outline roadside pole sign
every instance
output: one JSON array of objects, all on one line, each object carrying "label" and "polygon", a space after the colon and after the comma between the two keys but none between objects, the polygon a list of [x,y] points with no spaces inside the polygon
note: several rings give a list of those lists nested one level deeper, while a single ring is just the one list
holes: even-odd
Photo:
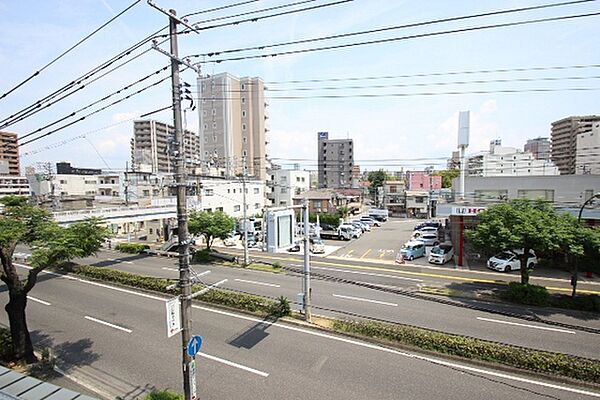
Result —
[{"label": "roadside pole sign", "polygon": [[189,378],[190,384],[190,392],[191,400],[197,400],[196,376],[196,371],[195,360],[192,360],[188,365]]},{"label": "roadside pole sign", "polygon": [[195,356],[199,351],[201,347],[202,343],[202,339],[200,336],[196,335],[192,337],[188,343],[187,348],[187,352],[190,357],[195,357]]},{"label": "roadside pole sign", "polygon": [[167,333],[168,337],[171,337],[182,331],[181,323],[180,304],[179,299],[180,298],[176,297],[171,299],[166,302],[167,322]]}]

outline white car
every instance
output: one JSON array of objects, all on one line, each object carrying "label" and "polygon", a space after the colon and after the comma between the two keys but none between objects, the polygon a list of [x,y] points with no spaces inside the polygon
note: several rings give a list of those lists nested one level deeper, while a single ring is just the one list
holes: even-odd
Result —
[{"label": "white car", "polygon": [[426,226],[414,232],[426,233],[431,233],[436,234],[438,233],[438,229],[439,228],[435,227]]},{"label": "white car", "polygon": [[311,238],[310,241],[310,252],[314,253],[315,254],[321,254],[325,253],[325,247],[324,242],[320,239],[315,239]]},{"label": "white car", "polygon": [[437,246],[439,243],[439,241],[437,233],[423,233],[419,231],[418,231],[413,234],[411,240],[419,241],[423,242],[426,246]]},{"label": "white car", "polygon": [[[519,255],[523,254],[523,250],[505,250],[488,259],[487,263],[487,267],[496,271],[509,272],[513,270],[521,270],[521,263],[518,257]],[[538,260],[533,250],[530,250],[527,261],[527,267],[530,269],[537,265]]]},{"label": "white car", "polygon": [[454,255],[454,250],[452,244],[441,244],[432,248],[428,257],[428,262],[431,263],[443,265],[447,262],[451,261]]},{"label": "white car", "polygon": [[363,234],[362,229],[361,229],[353,225],[348,224],[347,224],[340,225],[340,228],[349,228],[352,233],[352,237],[357,239]]}]

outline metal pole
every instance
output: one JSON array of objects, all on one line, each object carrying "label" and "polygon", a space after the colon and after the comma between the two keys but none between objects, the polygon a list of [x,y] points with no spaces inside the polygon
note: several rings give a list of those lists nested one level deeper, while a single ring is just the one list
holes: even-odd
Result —
[{"label": "metal pole", "polygon": [[[181,339],[183,384],[185,400],[192,400],[191,380],[196,378],[191,377],[188,368],[192,359],[187,352],[187,345],[190,339],[191,323],[191,302],[190,298],[191,290],[189,263],[189,250],[186,201],[186,173],[184,163],[184,142],[182,126],[179,71],[177,33],[177,20],[171,16],[169,19],[170,37],[172,94],[173,111],[176,143],[178,151],[176,157],[176,175],[178,232],[179,264],[179,283],[181,290],[181,320],[182,324]],[[176,15],[176,10],[168,10],[172,15]]]},{"label": "metal pole", "polygon": [[246,193],[246,159],[245,155],[242,159],[242,165],[243,169],[242,174],[243,213],[244,231],[244,266],[249,266],[248,241],[248,223],[247,216]]},{"label": "metal pole", "polygon": [[[576,288],[578,280],[578,269],[579,257],[575,255],[574,268],[574,269],[571,280],[572,290],[572,297],[576,297]],[[595,198],[599,197],[599,194],[595,194],[590,198],[584,202],[584,203],[581,207],[578,214],[578,227],[581,223],[581,219],[583,211],[586,205],[590,203]]]},{"label": "metal pole", "polygon": [[460,152],[460,169],[459,192],[459,196],[458,196],[460,201],[464,201],[465,199],[465,177],[466,173],[465,156],[465,146],[460,146],[459,150]]},{"label": "metal pole", "polygon": [[311,322],[311,300],[310,273],[309,250],[309,212],[307,199],[305,197],[303,207],[304,233],[304,300],[303,304],[304,304],[305,319],[307,322]]}]

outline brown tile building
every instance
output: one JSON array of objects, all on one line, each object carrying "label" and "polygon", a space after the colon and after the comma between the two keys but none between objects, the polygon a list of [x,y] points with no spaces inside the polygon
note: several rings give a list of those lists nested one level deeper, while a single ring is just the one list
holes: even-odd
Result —
[{"label": "brown tile building", "polygon": [[17,146],[17,133],[4,132],[0,131],[0,175],[20,175],[19,148]]}]

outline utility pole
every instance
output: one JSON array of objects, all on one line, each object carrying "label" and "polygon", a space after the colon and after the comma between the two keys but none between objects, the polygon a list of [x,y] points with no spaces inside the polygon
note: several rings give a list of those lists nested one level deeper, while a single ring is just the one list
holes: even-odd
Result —
[{"label": "utility pole", "polygon": [[126,206],[130,205],[129,204],[129,192],[128,187],[129,189],[128,170],[128,163],[126,160],[126,166],[124,176],[125,180],[124,185],[124,190]]},{"label": "utility pole", "polygon": [[244,235],[244,267],[249,266],[248,242],[248,222],[247,218],[246,189],[246,158],[244,155],[242,158],[242,169],[243,167],[242,176],[242,183],[243,205],[243,213],[244,229],[243,227]]},{"label": "utility pole", "polygon": [[183,64],[197,72],[197,68],[185,60],[180,59],[178,54],[177,31],[177,25],[181,24],[197,33],[199,32],[185,21],[177,17],[175,9],[166,10],[154,4],[151,0],[147,0],[147,3],[169,17],[170,53],[159,48],[157,42],[153,42],[152,48],[169,57],[171,62],[172,103],[175,131],[174,156],[176,164],[175,179],[175,184],[177,191],[178,246],[179,250],[179,280],[178,285],[181,290],[180,300],[181,306],[181,341],[184,400],[196,400],[195,362],[186,349],[191,336],[191,286],[189,260],[189,247],[187,217],[186,195],[187,183],[185,165],[185,157],[184,134],[182,128],[181,87],[179,73],[179,65]]},{"label": "utility pole", "polygon": [[309,247],[309,215],[308,202],[305,197],[302,208],[303,213],[304,237],[304,272],[303,277],[304,297],[303,306],[304,304],[305,319],[307,322],[311,322],[311,303],[310,299],[311,297],[310,278]]}]

